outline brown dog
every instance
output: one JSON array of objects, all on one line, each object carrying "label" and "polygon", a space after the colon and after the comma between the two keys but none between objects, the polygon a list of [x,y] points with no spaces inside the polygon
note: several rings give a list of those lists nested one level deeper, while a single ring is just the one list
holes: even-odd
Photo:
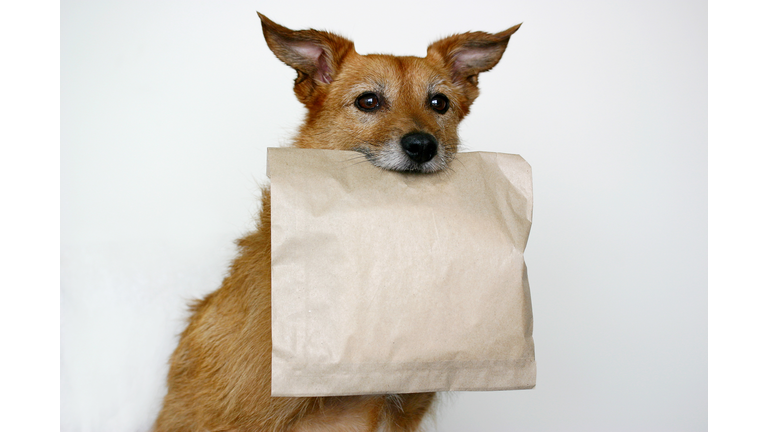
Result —
[{"label": "brown dog", "polygon": [[[373,164],[385,169],[402,171],[433,172],[445,168],[455,155],[459,143],[457,127],[478,95],[478,74],[496,66],[518,25],[497,34],[474,32],[447,37],[429,46],[426,58],[357,54],[351,41],[330,33],[313,30],[293,31],[275,23],[260,14],[265,40],[276,56],[297,71],[294,89],[296,95],[309,111],[294,143],[296,147],[353,150],[360,152]],[[415,431],[433,403],[435,393],[309,398],[270,397],[271,329],[270,278],[270,193],[264,189],[259,229],[238,242],[240,251],[220,289],[193,305],[191,318],[171,359],[167,382],[168,392],[155,426],[156,432],[239,431]]]}]

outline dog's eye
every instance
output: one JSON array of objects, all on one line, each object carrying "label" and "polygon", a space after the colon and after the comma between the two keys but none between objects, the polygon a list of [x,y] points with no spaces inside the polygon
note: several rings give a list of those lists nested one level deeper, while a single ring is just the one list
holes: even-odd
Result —
[{"label": "dog's eye", "polygon": [[374,93],[365,93],[359,96],[355,102],[356,107],[361,110],[367,112],[376,110],[380,105],[379,97]]},{"label": "dog's eye", "polygon": [[430,106],[432,109],[440,114],[444,114],[448,110],[449,106],[449,100],[445,95],[441,94],[437,94],[431,98],[430,102]]}]

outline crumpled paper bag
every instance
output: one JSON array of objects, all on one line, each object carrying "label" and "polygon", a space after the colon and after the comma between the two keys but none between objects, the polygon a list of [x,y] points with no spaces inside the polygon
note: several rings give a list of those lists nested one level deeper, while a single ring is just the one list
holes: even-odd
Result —
[{"label": "crumpled paper bag", "polygon": [[272,396],[319,396],[459,390],[525,389],[535,387],[536,371],[532,333],[533,320],[526,266],[523,257],[532,221],[532,184],[530,167],[520,156],[485,152],[459,153],[448,169],[433,174],[392,172],[375,167],[356,152],[271,147],[268,151],[268,170],[271,181],[272,287]]}]

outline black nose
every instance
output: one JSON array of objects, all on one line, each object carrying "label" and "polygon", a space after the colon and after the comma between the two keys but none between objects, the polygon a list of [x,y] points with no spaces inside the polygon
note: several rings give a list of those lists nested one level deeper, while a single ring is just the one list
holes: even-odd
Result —
[{"label": "black nose", "polygon": [[438,147],[436,139],[431,134],[415,132],[403,136],[401,140],[401,146],[410,159],[418,163],[424,163],[429,161],[436,155]]}]

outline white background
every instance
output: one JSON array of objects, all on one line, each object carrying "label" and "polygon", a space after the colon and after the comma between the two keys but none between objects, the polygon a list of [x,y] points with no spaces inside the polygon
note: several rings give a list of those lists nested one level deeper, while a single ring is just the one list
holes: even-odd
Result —
[{"label": "white background", "polygon": [[247,232],[258,209],[258,185],[265,182],[265,148],[288,143],[304,112],[291,91],[294,72],[274,57],[263,42],[256,10],[287,27],[329,29],[355,40],[358,52],[424,56],[428,43],[448,34],[471,30],[500,31],[523,21],[497,68],[480,77],[481,94],[460,130],[465,149],[521,154],[533,166],[535,203],[533,228],[526,253],[535,319],[534,335],[539,373],[537,388],[531,391],[458,393],[444,398],[430,431],[699,431],[707,429],[707,4],[693,1],[541,1],[529,2],[294,2],[66,1],[61,4],[61,423],[62,431],[143,431],[149,429],[162,397],[166,361],[183,326],[185,302],[216,289],[234,252],[233,240]]}]

